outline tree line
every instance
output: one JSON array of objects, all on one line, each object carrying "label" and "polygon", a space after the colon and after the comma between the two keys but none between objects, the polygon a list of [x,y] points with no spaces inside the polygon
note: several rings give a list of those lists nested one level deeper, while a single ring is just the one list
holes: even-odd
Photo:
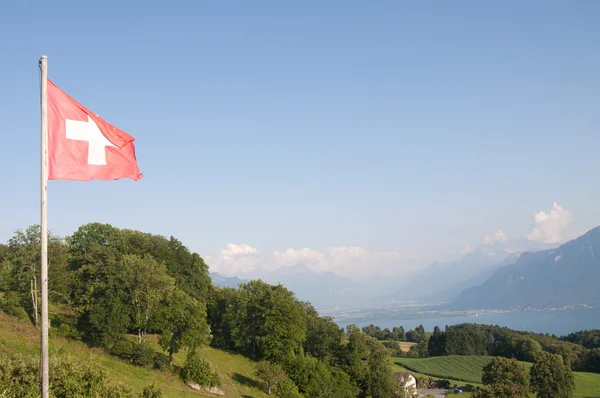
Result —
[{"label": "tree line", "polygon": [[[406,333],[403,338],[398,338],[404,330],[401,326],[392,328],[394,332],[371,325],[363,328],[364,332],[382,341],[392,351],[392,355],[403,355],[424,357],[433,356],[466,355],[494,356],[517,359],[522,361],[533,362],[544,352],[560,355],[571,369],[575,371],[586,371],[600,373],[600,330],[593,330],[576,332],[560,338],[555,336],[514,330],[504,327],[492,325],[465,324],[446,326],[444,330],[436,326],[432,333],[425,331],[422,325]],[[407,354],[401,351],[395,341],[408,341],[416,343]]]},{"label": "tree line", "polygon": [[537,397],[572,398],[574,394],[575,384],[572,370],[565,364],[563,359],[560,355],[547,352],[542,352],[536,359],[530,370],[529,375],[523,364],[513,358],[495,357],[482,369],[482,381],[485,386],[476,388],[472,395],[475,398],[524,398],[530,396],[530,392],[535,393]]},{"label": "tree line", "polygon": [[[197,348],[207,345],[241,354],[257,362],[257,377],[281,397],[395,397],[403,394],[393,380],[389,352],[380,342],[353,325],[341,329],[330,317],[322,317],[310,303],[298,300],[293,293],[281,285],[270,285],[258,280],[241,284],[238,289],[213,287],[205,261],[173,237],[166,237],[99,223],[90,223],[82,226],[70,236],[62,238],[49,234],[49,290],[51,334],[81,340],[135,365],[160,369],[173,369],[173,356],[183,350],[187,355],[186,363],[178,370],[183,381],[213,386],[220,383],[219,375],[211,365],[197,354]],[[39,323],[39,226],[32,226],[22,231],[17,231],[7,244],[0,245],[0,310],[15,316],[28,317],[35,326]],[[162,352],[155,352],[148,340],[148,335],[157,335]]]}]

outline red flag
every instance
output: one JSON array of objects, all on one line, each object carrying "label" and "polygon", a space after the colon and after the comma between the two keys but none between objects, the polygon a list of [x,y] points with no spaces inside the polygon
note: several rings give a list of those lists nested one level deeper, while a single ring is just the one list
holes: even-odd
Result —
[{"label": "red flag", "polygon": [[48,79],[47,91],[48,99],[48,180],[70,180],[87,181],[95,179],[100,180],[112,180],[126,178],[138,180],[142,177],[137,164],[133,137],[108,123],[91,111],[77,102]]}]

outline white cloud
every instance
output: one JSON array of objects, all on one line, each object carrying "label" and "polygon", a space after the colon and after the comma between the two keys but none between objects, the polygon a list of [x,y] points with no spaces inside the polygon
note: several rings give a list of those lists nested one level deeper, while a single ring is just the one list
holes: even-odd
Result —
[{"label": "white cloud", "polygon": [[497,230],[493,235],[487,236],[484,237],[484,243],[488,244],[492,244],[496,242],[503,242],[507,240],[507,238],[505,234],[502,230]]},{"label": "white cloud", "polygon": [[547,212],[541,211],[534,214],[534,225],[531,231],[526,235],[527,239],[548,244],[556,243],[560,243],[564,241],[563,232],[569,225],[572,219],[571,211],[566,210],[554,202],[551,210]]},{"label": "white cloud", "polygon": [[229,243],[226,248],[222,250],[216,258],[211,257],[207,257],[207,261],[210,265],[211,271],[222,272],[229,274],[233,274],[250,271],[261,265],[262,255],[257,249],[245,244],[235,244]]},{"label": "white cloud", "polygon": [[265,269],[269,270],[284,267],[288,267],[302,264],[317,272],[331,271],[343,275],[354,277],[366,276],[374,273],[395,274],[413,271],[416,265],[424,263],[414,256],[399,252],[380,252],[370,251],[358,246],[340,246],[330,247],[323,251],[317,251],[309,248],[297,249],[290,248],[280,251],[273,251],[270,255],[262,254],[256,249],[246,245],[229,244],[216,258],[207,257],[207,262],[212,270],[225,275],[233,275],[256,270]]}]

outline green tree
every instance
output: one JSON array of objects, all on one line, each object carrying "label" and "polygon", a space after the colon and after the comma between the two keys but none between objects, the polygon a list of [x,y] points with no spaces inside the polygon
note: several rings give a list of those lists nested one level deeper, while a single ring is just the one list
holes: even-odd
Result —
[{"label": "green tree", "polygon": [[276,387],[279,383],[288,378],[282,368],[278,365],[267,361],[261,361],[255,365],[255,370],[254,375],[261,381],[265,384],[267,390],[267,394],[271,395],[272,388]]},{"label": "green tree", "polygon": [[569,367],[565,365],[563,359],[560,355],[544,352],[538,356],[537,360],[530,370],[530,377],[532,390],[536,393],[539,398],[569,398],[573,397],[574,390],[575,386],[573,373]]},{"label": "green tree", "polygon": [[366,388],[365,395],[374,398],[384,398],[391,397],[395,393],[396,387],[392,377],[392,367],[387,350],[380,342],[371,338],[367,340],[367,345],[369,350],[369,354],[366,361],[367,371]]},{"label": "green tree", "polygon": [[133,317],[132,327],[138,330],[138,343],[145,342],[147,331],[151,321],[156,317],[160,308],[160,303],[170,295],[174,285],[173,279],[167,275],[165,266],[159,263],[149,255],[142,257],[138,255],[124,255],[120,263],[120,272],[118,277],[122,283],[121,289],[125,291],[131,306],[131,313]]},{"label": "green tree", "polygon": [[171,236],[167,245],[169,253],[164,261],[170,276],[174,278],[178,287],[192,297],[200,301],[206,302],[212,284],[208,271],[208,267],[202,258],[196,253],[192,252],[178,240]]},{"label": "green tree", "polygon": [[483,368],[483,372],[482,381],[485,386],[488,386],[494,397],[499,398],[519,398],[527,396],[529,389],[529,380],[526,369],[515,359],[511,358],[495,357]]},{"label": "green tree", "polygon": [[341,370],[328,366],[322,362],[315,358],[307,355],[299,355],[295,357],[288,358],[284,364],[284,368],[289,377],[297,386],[300,392],[307,397],[351,398],[357,396],[359,392],[358,388],[351,383],[350,376]]},{"label": "green tree", "polygon": [[446,334],[437,326],[435,326],[433,333],[430,339],[429,339],[427,348],[429,356],[443,356],[445,352],[445,344]]},{"label": "green tree", "polygon": [[419,357],[423,358],[428,356],[429,352],[428,351],[428,347],[430,338],[430,334],[426,334],[417,344],[417,350],[419,354]]},{"label": "green tree", "polygon": [[334,364],[336,361],[342,349],[342,334],[343,330],[335,323],[331,317],[320,317],[318,313],[310,303],[304,303],[307,322],[307,335],[304,344],[304,352],[328,364]]},{"label": "green tree", "polygon": [[210,363],[205,359],[200,357],[193,351],[188,357],[181,371],[181,378],[186,383],[191,382],[196,383],[202,386],[216,386],[220,385],[220,377],[217,371],[213,369]]},{"label": "green tree", "polygon": [[272,286],[259,280],[240,285],[234,305],[227,312],[226,317],[231,326],[231,335],[235,347],[254,359],[266,359],[280,363],[301,348],[306,336],[306,321],[304,313],[293,293],[281,285]]},{"label": "green tree", "polygon": [[169,361],[172,361],[174,354],[178,352],[183,347],[188,347],[188,356],[198,347],[209,343],[211,338],[210,329],[206,321],[206,311],[205,306],[193,298],[189,296],[179,288],[175,288],[163,308],[161,316],[161,328],[162,332],[158,340],[160,345],[169,355]]},{"label": "green tree", "polygon": [[298,388],[291,379],[286,378],[286,379],[277,384],[277,385],[274,389],[274,395],[278,398],[302,398],[302,396],[299,392]]},{"label": "green tree", "polygon": [[403,326],[399,326],[401,327],[393,327],[392,332],[393,338],[396,340],[401,341],[405,341],[406,338],[405,333]]},{"label": "green tree", "polygon": [[[8,247],[4,247],[2,251],[3,261],[2,271],[7,277],[4,288],[18,294],[23,305],[27,310],[34,324],[38,326],[40,285],[39,277],[40,259],[40,225],[33,225],[23,230],[18,230],[9,241]],[[67,269],[67,252],[62,240],[49,232],[48,239],[48,298],[57,301],[66,301],[69,283]]]},{"label": "green tree", "polygon": [[234,350],[236,346],[233,341],[231,334],[231,329],[232,325],[230,321],[231,314],[228,314],[235,306],[237,298],[237,289],[226,287],[213,287],[210,291],[207,306],[207,317],[213,336],[211,343],[213,347],[230,350]]},{"label": "green tree", "polygon": [[512,350],[512,355],[519,360],[530,362],[535,362],[537,358],[543,351],[541,345],[536,341],[526,336],[516,335],[510,339]]}]

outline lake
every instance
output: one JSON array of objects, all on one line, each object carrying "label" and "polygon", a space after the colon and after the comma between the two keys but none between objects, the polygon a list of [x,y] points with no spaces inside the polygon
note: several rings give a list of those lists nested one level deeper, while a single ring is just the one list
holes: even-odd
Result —
[{"label": "lake", "polygon": [[383,317],[379,319],[370,317],[368,321],[360,318],[353,320],[349,318],[337,323],[343,327],[353,323],[362,328],[370,324],[391,329],[396,326],[403,326],[406,331],[413,329],[422,324],[426,331],[433,331],[434,327],[438,326],[443,330],[445,326],[449,326],[462,323],[490,324],[502,326],[517,330],[554,334],[558,336],[566,335],[572,332],[589,329],[600,329],[600,307],[598,308],[586,308],[582,309],[534,311],[491,313],[482,313],[477,316],[460,315],[456,316],[423,316],[419,317],[409,316],[403,319],[391,319]]}]

